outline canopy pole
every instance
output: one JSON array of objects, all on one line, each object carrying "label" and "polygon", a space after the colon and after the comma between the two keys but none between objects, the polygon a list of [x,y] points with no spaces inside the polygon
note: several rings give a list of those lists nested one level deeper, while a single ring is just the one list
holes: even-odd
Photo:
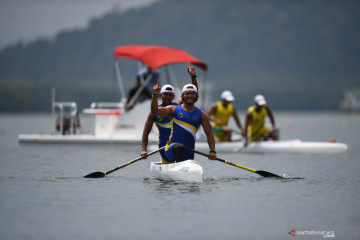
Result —
[{"label": "canopy pole", "polygon": [[52,133],[55,134],[56,132],[56,128],[55,111],[55,97],[56,91],[55,87],[52,88],[51,105],[52,120],[51,125]]},{"label": "canopy pole", "polygon": [[115,57],[114,60],[114,64],[115,72],[119,87],[121,96],[121,98],[120,102],[124,101],[122,100],[127,98],[126,97],[126,96],[124,87],[123,82],[120,71],[118,61]]},{"label": "canopy pole", "polygon": [[166,65],[166,70],[167,68],[170,77],[169,78],[169,83],[172,84],[175,89],[175,95],[181,97],[181,89],[179,85],[175,75],[171,66],[170,65]]}]

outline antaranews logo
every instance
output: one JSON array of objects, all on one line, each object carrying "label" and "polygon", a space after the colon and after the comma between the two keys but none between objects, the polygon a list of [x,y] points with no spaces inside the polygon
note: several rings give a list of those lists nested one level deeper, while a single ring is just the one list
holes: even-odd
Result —
[{"label": "antaranews logo", "polygon": [[335,238],[335,231],[317,230],[296,230],[294,229],[287,233],[290,235],[294,237],[307,236],[320,236],[324,238]]},{"label": "antaranews logo", "polygon": [[296,232],[295,229],[291,231],[290,230],[289,234],[295,237],[296,236],[295,233]]}]

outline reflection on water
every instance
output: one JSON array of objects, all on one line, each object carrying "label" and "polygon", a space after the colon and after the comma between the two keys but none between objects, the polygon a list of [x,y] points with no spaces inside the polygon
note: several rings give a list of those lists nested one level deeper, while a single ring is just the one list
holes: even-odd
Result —
[{"label": "reflection on water", "polygon": [[194,182],[186,182],[178,180],[165,179],[159,178],[146,178],[142,181],[147,184],[148,184],[152,187],[158,192],[163,193],[172,193],[176,194],[179,192],[190,192],[188,193],[198,192],[202,191],[202,183]]}]

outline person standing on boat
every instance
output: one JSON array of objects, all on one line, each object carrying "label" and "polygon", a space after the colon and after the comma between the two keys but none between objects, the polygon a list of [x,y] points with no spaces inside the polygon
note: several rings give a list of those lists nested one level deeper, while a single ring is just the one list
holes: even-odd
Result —
[{"label": "person standing on boat", "polygon": [[[268,106],[267,107],[266,101],[263,95],[256,95],[254,99],[255,105],[248,108],[246,116],[244,131],[244,135],[245,139],[244,144],[245,148],[248,144],[248,130],[249,132],[250,142],[258,141],[263,137],[266,141],[269,137],[276,141],[278,138],[277,133],[277,129],[275,124],[275,120],[273,116],[272,112]],[[265,118],[267,115],[270,119],[272,127],[272,131],[268,129],[265,125]]]},{"label": "person standing on boat", "polygon": [[140,69],[137,75],[137,79],[139,79],[143,86],[148,77],[152,77],[146,85],[145,88],[149,94],[150,95],[149,99],[151,97],[153,85],[154,86],[160,78],[160,74],[159,72],[155,70],[151,70],[149,67],[145,66],[144,68]]},{"label": "person standing on boat", "polygon": [[235,100],[233,94],[229,91],[224,91],[221,95],[222,100],[215,103],[211,106],[207,113],[211,122],[212,122],[212,127],[214,135],[219,142],[230,142],[231,140],[232,129],[227,126],[230,116],[233,116],[235,121],[242,133],[243,131],[242,126],[236,110],[231,103]]},{"label": "person standing on boat", "polygon": [[[142,147],[141,158],[147,158],[147,154],[148,136],[152,129],[153,124],[154,122],[159,132],[159,148],[165,146],[170,137],[171,127],[170,125],[171,119],[170,117],[163,117],[154,114],[150,112],[144,127],[142,138]],[[160,95],[162,102],[158,107],[165,107],[169,105],[173,105],[175,106],[182,103],[182,100],[178,100],[177,102],[172,102],[175,96],[174,89],[171,85],[167,84],[162,87],[160,91]],[[197,87],[197,79],[196,70],[189,62],[188,72],[192,80],[192,84]],[[164,151],[160,151],[161,158],[163,163],[167,163],[168,161]]]},{"label": "person standing on boat", "polygon": [[185,160],[194,159],[194,153],[189,151],[185,151],[184,146],[191,149],[195,149],[195,140],[198,129],[202,126],[206,135],[210,151],[209,154],[209,159],[213,160],[216,159],[215,140],[212,132],[212,128],[207,115],[198,108],[194,106],[195,103],[198,99],[198,92],[196,87],[192,84],[188,84],[183,87],[181,96],[183,101],[183,103],[177,106],[171,105],[164,107],[158,107],[157,95],[160,91],[159,82],[153,87],[153,96],[151,104],[151,113],[164,117],[172,117],[171,126],[171,133],[168,141],[165,147],[165,154],[169,163],[179,162]]},{"label": "person standing on boat", "polygon": [[[158,71],[154,71],[149,68],[149,67],[145,66],[145,67],[139,70],[138,73],[136,77],[135,85],[128,93],[126,110],[131,110],[137,102],[142,102],[146,100],[151,98],[152,90],[152,88],[160,78],[160,74]],[[135,95],[142,88],[141,92],[137,97],[136,102],[131,105],[129,105],[130,102]],[[150,79],[146,85],[145,86],[146,79],[147,81],[149,77]]]}]

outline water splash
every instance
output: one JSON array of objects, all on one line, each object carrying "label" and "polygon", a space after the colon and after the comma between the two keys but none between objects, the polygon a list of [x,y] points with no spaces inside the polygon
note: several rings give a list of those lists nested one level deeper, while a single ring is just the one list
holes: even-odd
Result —
[{"label": "water splash", "polygon": [[284,173],[280,175],[281,177],[286,178],[291,178],[285,173]]}]

